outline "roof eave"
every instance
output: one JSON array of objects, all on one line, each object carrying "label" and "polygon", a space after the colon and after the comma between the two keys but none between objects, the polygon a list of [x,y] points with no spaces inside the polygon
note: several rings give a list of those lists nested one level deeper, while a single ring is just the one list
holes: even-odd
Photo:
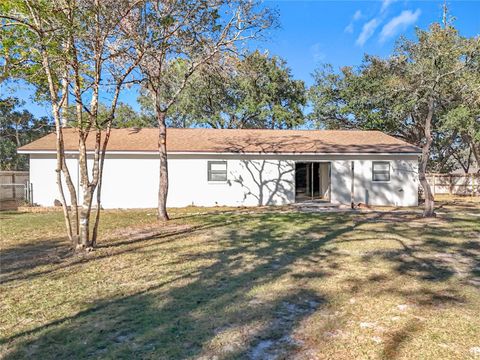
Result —
[{"label": "roof eave", "polygon": [[[365,152],[367,151],[359,152],[284,152],[232,152],[210,151],[167,151],[171,154],[184,155],[193,155],[197,154],[206,155],[222,155],[220,154],[229,155],[307,155],[311,156],[316,155],[323,155],[321,156],[330,155],[420,155],[422,151],[393,151],[383,152],[379,151]],[[157,150],[148,151],[146,150],[109,150],[106,154],[116,154],[120,155],[125,154],[158,154]],[[56,154],[56,150],[36,149],[23,149],[19,148],[17,151],[18,154]],[[66,150],[64,154],[77,154],[78,150]],[[87,151],[88,154],[93,154],[95,151]]]}]

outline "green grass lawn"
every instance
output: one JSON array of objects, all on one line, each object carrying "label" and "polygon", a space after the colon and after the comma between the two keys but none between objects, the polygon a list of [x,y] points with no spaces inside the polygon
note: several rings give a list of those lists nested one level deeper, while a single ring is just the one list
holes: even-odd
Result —
[{"label": "green grass lawn", "polygon": [[192,208],[172,210],[173,220],[166,226],[157,226],[154,211],[104,211],[101,236],[97,251],[83,255],[72,255],[64,235],[63,221],[61,212],[0,212],[2,245],[0,289],[0,357],[8,359],[92,358],[213,359],[249,358],[254,359],[461,359],[480,357],[480,201],[468,198],[442,203],[437,219],[418,218],[418,211],[395,213],[303,213],[287,208],[235,209],[212,209]]}]

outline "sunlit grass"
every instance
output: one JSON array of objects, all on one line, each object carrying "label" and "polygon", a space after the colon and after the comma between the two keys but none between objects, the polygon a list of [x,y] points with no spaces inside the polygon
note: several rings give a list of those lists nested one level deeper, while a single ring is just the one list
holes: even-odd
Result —
[{"label": "sunlit grass", "polygon": [[474,358],[480,343],[480,204],[472,199],[444,198],[437,218],[430,220],[421,219],[414,213],[330,213],[308,214],[284,208],[241,209],[201,208],[171,209],[172,221],[167,225],[157,224],[154,210],[106,211],[102,218],[100,248],[86,255],[72,255],[64,235],[61,212],[25,213],[1,213],[2,257],[2,281],[0,292],[2,348],[0,355],[6,358],[215,358],[284,358],[315,359],[390,358],[455,359]]}]

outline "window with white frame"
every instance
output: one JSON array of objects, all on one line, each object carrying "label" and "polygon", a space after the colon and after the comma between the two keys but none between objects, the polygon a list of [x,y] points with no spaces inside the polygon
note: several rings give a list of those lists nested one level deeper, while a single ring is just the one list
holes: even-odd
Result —
[{"label": "window with white frame", "polygon": [[390,181],[390,163],[387,161],[374,161],[372,164],[372,181]]},{"label": "window with white frame", "polygon": [[223,182],[227,181],[227,162],[225,161],[208,161],[208,181],[217,182]]}]

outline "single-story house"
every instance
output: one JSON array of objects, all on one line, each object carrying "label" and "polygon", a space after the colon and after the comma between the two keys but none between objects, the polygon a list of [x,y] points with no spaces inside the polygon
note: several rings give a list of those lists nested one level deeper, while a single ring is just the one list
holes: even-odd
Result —
[{"label": "single-story house", "polygon": [[[419,148],[378,131],[313,130],[208,129],[200,128],[178,129],[170,128],[167,132],[167,143],[169,178],[168,207],[226,205],[231,206],[279,205],[310,200],[324,201],[336,204],[350,204],[353,196],[354,202],[372,205],[415,206],[418,202],[418,164]],[[112,129],[105,162],[102,195],[103,208],[156,208],[159,179],[159,164],[157,148],[159,130],[152,128],[139,129]],[[30,180],[33,185],[33,201],[42,206],[52,206],[59,197],[56,184],[55,135],[50,134],[18,149],[20,154],[30,154]],[[64,135],[67,162],[75,183],[79,182],[77,154],[78,138],[75,129],[65,128]],[[93,144],[93,135],[89,140],[88,147]]]}]

